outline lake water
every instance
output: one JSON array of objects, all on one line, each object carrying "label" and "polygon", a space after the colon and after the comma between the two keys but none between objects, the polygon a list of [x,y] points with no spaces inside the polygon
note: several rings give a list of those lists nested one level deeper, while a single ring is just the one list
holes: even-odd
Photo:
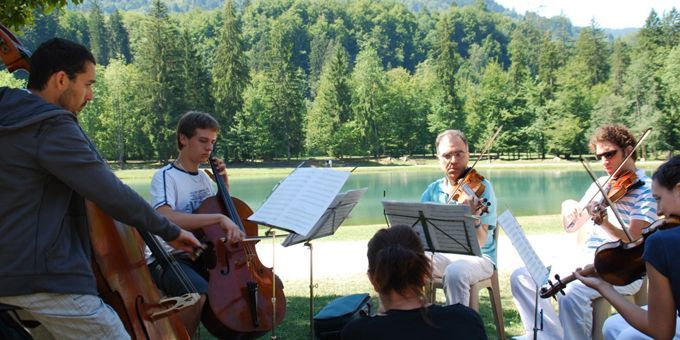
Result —
[{"label": "lake water", "polygon": [[[591,182],[585,171],[571,170],[566,171],[554,170],[514,170],[504,169],[496,170],[484,169],[479,172],[491,181],[498,200],[498,214],[508,208],[517,216],[553,214],[559,214],[561,202],[566,199],[579,199]],[[367,187],[368,190],[360,202],[354,209],[352,215],[345,223],[349,225],[366,224],[376,224],[385,222],[381,203],[382,199],[409,201],[418,201],[423,191],[430,182],[442,177],[442,172],[434,169],[426,169],[422,171],[390,171],[352,174],[342,190]],[[245,201],[255,211],[270,193],[272,189],[286,175],[242,177],[230,177],[231,195]],[[149,201],[149,183],[141,180],[127,182],[137,191]]]}]

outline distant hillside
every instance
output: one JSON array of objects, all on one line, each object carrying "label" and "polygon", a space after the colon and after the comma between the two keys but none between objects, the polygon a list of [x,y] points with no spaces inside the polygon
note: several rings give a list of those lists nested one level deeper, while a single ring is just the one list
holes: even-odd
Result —
[{"label": "distant hillside", "polygon": [[[435,11],[447,9],[454,3],[460,7],[476,5],[479,0],[394,0],[397,2],[403,2],[411,11],[420,11],[424,9]],[[209,10],[219,8],[224,4],[224,0],[165,0],[164,2],[168,7],[171,12],[185,12],[195,8],[199,8]],[[116,9],[121,10],[147,11],[150,6],[152,0],[127,0],[123,1],[117,0],[97,0],[104,11],[110,13]],[[483,0],[487,9],[492,12],[496,12],[505,14],[516,17],[517,14],[511,11],[491,0]],[[88,10],[91,0],[85,0],[83,4],[76,6],[69,4],[69,9],[79,9]],[[236,3],[240,6],[249,1],[247,0],[237,0]]]},{"label": "distant hillside", "polygon": [[[454,4],[461,7],[472,6],[477,6],[483,1],[484,5],[488,11],[502,14],[514,18],[521,18],[525,17],[541,29],[553,31],[560,30],[567,31],[573,38],[579,32],[578,27],[573,27],[568,18],[558,16],[550,18],[542,17],[532,13],[521,15],[512,10],[508,9],[492,0],[393,0],[404,3],[410,10],[416,12],[424,10],[435,11],[445,10]],[[163,0],[171,12],[186,12],[198,8],[208,10],[220,8],[224,5],[224,0]],[[105,13],[110,13],[117,9],[119,10],[147,12],[153,0],[97,0]],[[637,31],[637,28],[612,29],[603,28],[606,34],[615,39]],[[91,0],[85,0],[83,4],[76,6],[69,4],[69,9],[89,10]],[[237,7],[242,7],[251,0],[236,0]]]},{"label": "distant hillside", "polygon": [[621,37],[638,32],[641,28],[631,28],[615,29],[603,28],[605,34],[609,35],[613,38],[615,39]]}]

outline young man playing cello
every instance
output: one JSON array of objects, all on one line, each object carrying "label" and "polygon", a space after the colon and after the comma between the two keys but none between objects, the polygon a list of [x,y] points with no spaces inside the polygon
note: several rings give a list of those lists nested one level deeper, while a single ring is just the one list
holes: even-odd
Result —
[{"label": "young man playing cello", "polygon": [[[488,203],[487,213],[482,214],[476,225],[476,234],[483,257],[435,253],[433,259],[433,276],[443,278],[444,289],[448,305],[458,303],[469,306],[470,294],[470,285],[490,277],[493,273],[496,260],[496,244],[493,233],[496,223],[496,197],[490,182],[484,178],[485,191],[480,197],[471,198],[462,203],[469,205],[473,213],[480,214],[481,201],[485,207]],[[461,204],[455,200],[449,198],[459,180],[463,178],[468,170],[469,155],[467,139],[460,130],[446,130],[438,135],[435,141],[440,167],[445,176],[429,185],[421,196],[421,202],[429,202]]]},{"label": "young man playing cello", "polygon": [[158,214],[137,194],[117,178],[98,154],[94,146],[78,125],[77,115],[93,97],[92,87],[95,81],[95,59],[85,47],[67,40],[55,38],[44,43],[35,51],[30,60],[31,68],[27,90],[0,88],[0,143],[3,147],[0,157],[0,258],[0,303],[16,306],[41,323],[50,336],[59,339],[125,339],[129,336],[119,317],[99,296],[91,265],[92,245],[84,200],[91,201],[113,218],[161,236],[175,247],[188,251],[200,246],[193,236]]},{"label": "young man playing cello", "polygon": [[[217,224],[224,229],[229,242],[237,242],[243,239],[244,234],[237,225],[226,216],[221,214],[192,214],[205,199],[215,195],[210,177],[204,172],[198,170],[201,163],[207,162],[216,141],[219,128],[218,122],[209,114],[200,112],[188,112],[182,116],[178,123],[177,132],[177,145],[180,153],[175,161],[158,170],[153,177],[151,187],[152,206],[160,213],[184,229],[191,231],[198,230],[203,227]],[[190,334],[194,334],[199,324],[202,310],[208,291],[208,283],[203,274],[206,270],[187,253],[179,251],[165,244],[166,250],[175,256],[190,282],[201,296],[199,303],[180,311],[179,315]],[[166,271],[151,255],[147,248],[147,260],[153,277],[161,290],[170,295],[181,295],[188,292],[171,270]],[[223,177],[228,184],[226,169],[223,162],[217,158],[219,174],[215,174]]]},{"label": "young man playing cello", "polygon": [[680,255],[680,229],[678,225],[680,221],[680,156],[675,156],[660,166],[653,175],[652,191],[658,205],[658,214],[666,217],[666,225],[661,226],[645,239],[643,257],[649,282],[649,305],[642,308],[624,299],[612,286],[595,275],[591,277],[582,277],[578,271],[574,273],[579,280],[601,293],[620,313],[607,319],[603,328],[604,339],[661,339],[680,338],[680,320],[678,316],[680,309],[680,266],[677,260]]},{"label": "young man playing cello", "polygon": [[[635,153],[622,164],[633,151],[636,144],[635,138],[625,127],[618,125],[609,125],[597,129],[589,144],[609,176],[621,166],[620,170],[611,180],[615,181],[621,174],[636,173],[637,180],[614,205],[634,240],[640,237],[642,229],[657,219],[655,202],[651,192],[651,180],[635,164]],[[586,238],[579,254],[564,254],[569,263],[561,263],[559,268],[553,268],[553,273],[563,274],[593,262],[595,249],[605,242],[619,240],[630,242],[619,225],[615,225],[609,214],[613,207],[605,207],[598,189],[594,182],[582,198],[577,209],[563,209],[564,225],[567,232],[574,232],[581,228],[580,232],[585,232]],[[543,330],[538,332],[539,339],[590,339],[592,332],[592,309],[591,300],[601,295],[597,291],[579,282],[572,282],[566,287],[564,296],[557,294],[559,309],[559,320],[548,298],[539,300],[539,308],[543,310]],[[513,296],[527,334],[533,334],[534,318],[536,287],[526,268],[519,268],[511,275],[511,287]],[[619,286],[615,289],[623,294],[635,294],[642,284],[640,279],[626,286]],[[585,223],[579,223],[583,218],[578,214],[588,214]],[[601,186],[608,176],[597,179]]]}]

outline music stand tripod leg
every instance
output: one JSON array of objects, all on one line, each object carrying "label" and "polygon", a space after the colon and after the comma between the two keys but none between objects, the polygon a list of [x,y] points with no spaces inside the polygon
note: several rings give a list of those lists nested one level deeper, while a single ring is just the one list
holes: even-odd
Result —
[{"label": "music stand tripod leg", "polygon": [[314,293],[313,288],[314,290],[313,277],[313,250],[311,242],[308,240],[303,244],[309,248],[309,260],[310,258],[309,266],[310,270],[309,271],[309,278],[310,282],[309,287],[310,296],[309,303],[309,310],[310,332],[310,339],[315,339],[314,328],[314,322],[313,318],[314,314]]},{"label": "music stand tripod leg", "polygon": [[[539,288],[537,285],[536,287],[535,301],[534,314],[534,319],[533,336],[533,340],[537,340],[537,335],[539,330],[542,330],[543,314],[542,316],[543,311],[541,309],[539,318],[539,306],[538,304],[539,298]],[[538,324],[540,318],[541,326],[539,329]]]}]

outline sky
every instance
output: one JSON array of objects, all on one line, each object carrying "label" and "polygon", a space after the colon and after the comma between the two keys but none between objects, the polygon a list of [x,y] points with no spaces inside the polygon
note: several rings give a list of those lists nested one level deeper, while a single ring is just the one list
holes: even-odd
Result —
[{"label": "sky", "polygon": [[592,18],[602,28],[638,28],[642,27],[651,10],[655,9],[660,18],[662,13],[670,11],[674,6],[680,11],[680,1],[676,0],[494,0],[508,9],[513,9],[519,14],[523,14],[527,11],[535,12],[544,17],[550,17],[561,14],[570,19],[574,26],[589,26]]}]

